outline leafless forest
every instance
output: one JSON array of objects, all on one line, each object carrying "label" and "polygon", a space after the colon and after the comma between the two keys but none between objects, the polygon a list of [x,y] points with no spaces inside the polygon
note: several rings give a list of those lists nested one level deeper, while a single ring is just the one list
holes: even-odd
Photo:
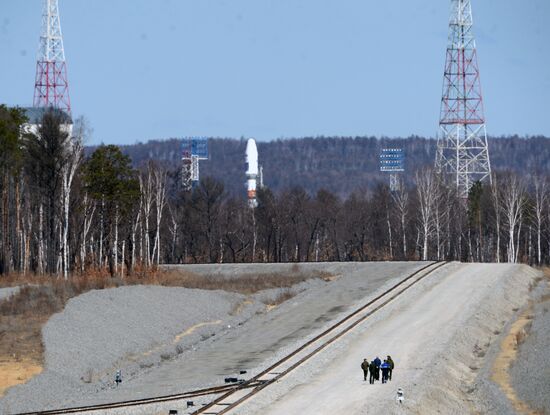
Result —
[{"label": "leafless forest", "polygon": [[[0,112],[2,221],[0,244],[0,273],[50,274],[67,277],[96,270],[120,277],[164,263],[230,262],[354,261],[424,259],[455,259],[465,261],[548,263],[550,259],[550,186],[546,176],[515,169],[494,174],[491,182],[474,184],[467,201],[461,199],[429,168],[411,164],[407,168],[409,179],[401,183],[400,191],[391,193],[384,182],[372,180],[346,192],[335,191],[331,179],[342,168],[336,159],[327,174],[327,191],[317,184],[311,188],[278,180],[276,164],[267,166],[266,187],[258,192],[258,209],[250,209],[243,194],[203,171],[201,182],[190,192],[181,191],[178,166],[162,157],[136,163],[116,145],[95,147],[85,155],[83,143],[88,133],[85,120],[76,120],[72,137],[62,128],[60,116],[54,112],[46,113],[36,134],[22,133],[23,116],[20,111],[2,106]],[[546,141],[539,137],[537,143],[547,151]],[[306,147],[295,139],[288,146]],[[372,166],[368,174],[378,175]]]}]

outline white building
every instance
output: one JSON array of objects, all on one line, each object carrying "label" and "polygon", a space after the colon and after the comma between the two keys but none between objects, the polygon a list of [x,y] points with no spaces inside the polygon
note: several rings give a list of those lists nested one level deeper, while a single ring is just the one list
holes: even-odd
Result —
[{"label": "white building", "polygon": [[30,133],[37,135],[40,127],[41,122],[45,113],[52,110],[58,112],[61,116],[62,122],[61,126],[61,130],[68,133],[69,137],[72,137],[73,127],[73,121],[70,115],[63,111],[58,109],[46,108],[39,108],[30,107],[26,108],[23,108],[25,116],[29,119],[22,127],[22,131],[24,135]]}]

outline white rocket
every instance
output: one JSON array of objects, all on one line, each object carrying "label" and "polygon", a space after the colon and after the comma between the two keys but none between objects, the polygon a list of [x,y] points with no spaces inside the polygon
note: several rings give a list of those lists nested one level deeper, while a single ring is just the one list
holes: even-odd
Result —
[{"label": "white rocket", "polygon": [[257,182],[258,172],[258,155],[256,143],[254,139],[250,138],[247,142],[245,160],[246,158],[247,168],[246,172],[247,180],[247,190],[248,200],[249,206],[253,208],[257,206],[256,193]]}]

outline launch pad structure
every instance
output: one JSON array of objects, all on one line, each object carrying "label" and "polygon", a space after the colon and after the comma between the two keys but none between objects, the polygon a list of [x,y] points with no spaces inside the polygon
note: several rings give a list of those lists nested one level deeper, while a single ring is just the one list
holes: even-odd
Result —
[{"label": "launch pad structure", "polygon": [[189,137],[182,140],[182,186],[185,191],[190,191],[195,183],[199,182],[200,178],[199,169],[199,162],[202,160],[206,160],[209,158],[208,145],[208,140],[204,137]]}]

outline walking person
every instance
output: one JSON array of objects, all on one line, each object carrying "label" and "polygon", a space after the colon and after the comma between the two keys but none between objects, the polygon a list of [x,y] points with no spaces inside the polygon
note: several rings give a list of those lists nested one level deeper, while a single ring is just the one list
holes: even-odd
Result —
[{"label": "walking person", "polygon": [[380,380],[380,367],[382,362],[381,361],[379,357],[377,357],[374,359],[374,363],[376,367],[375,372],[375,376],[376,380]]},{"label": "walking person", "polygon": [[386,360],[390,366],[388,375],[389,377],[389,381],[393,380],[392,379],[392,374],[394,367],[394,362],[391,357],[391,356],[388,355]]},{"label": "walking person", "polygon": [[376,365],[373,360],[370,364],[369,366],[369,370],[370,374],[369,381],[370,384],[374,384],[374,383],[376,379]]},{"label": "walking person", "polygon": [[364,381],[368,380],[367,379],[368,374],[369,370],[369,363],[367,359],[365,358],[363,362],[361,364],[361,368],[363,371],[364,377]]},{"label": "walking person", "polygon": [[388,379],[390,366],[386,359],[381,365],[382,377],[382,382],[383,384],[387,383]]}]

